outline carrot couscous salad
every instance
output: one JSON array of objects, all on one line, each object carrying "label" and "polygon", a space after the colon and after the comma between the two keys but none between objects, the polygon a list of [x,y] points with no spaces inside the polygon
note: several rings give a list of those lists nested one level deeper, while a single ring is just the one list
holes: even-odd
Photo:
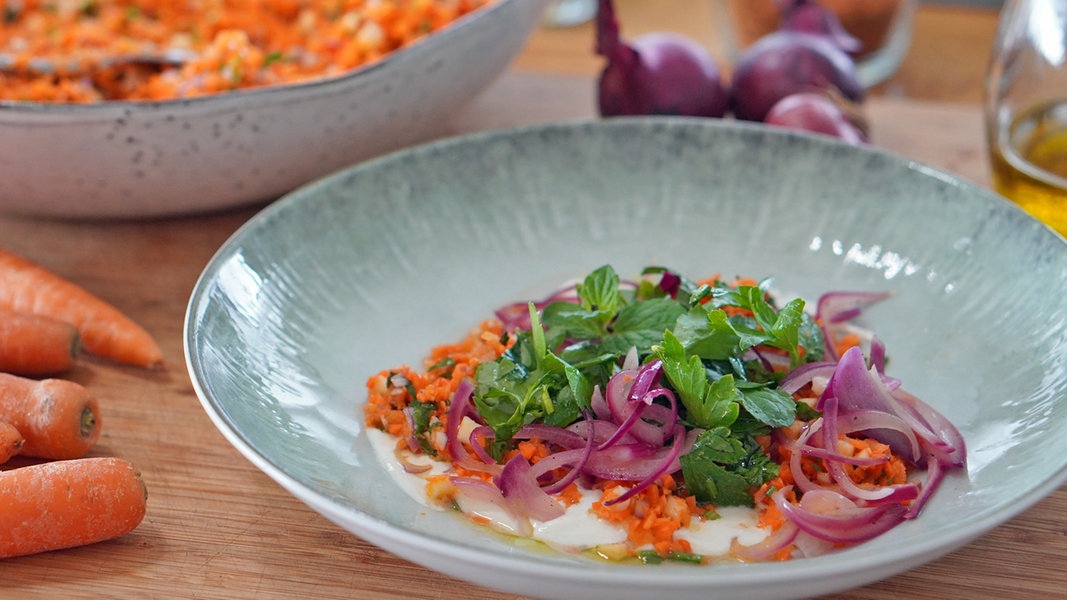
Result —
[{"label": "carrot couscous salad", "polygon": [[366,434],[385,468],[409,494],[425,504],[455,511],[486,527],[567,552],[614,561],[711,563],[721,561],[768,561],[813,556],[873,538],[918,515],[947,472],[965,465],[964,440],[944,417],[885,374],[885,345],[850,323],[864,307],[887,297],[879,293],[829,292],[820,297],[815,311],[805,311],[802,298],[778,306],[765,281],[708,279],[694,282],[669,269],[650,267],[635,281],[621,281],[612,267],[604,266],[546,299],[504,307],[458,342],[433,348],[423,368],[397,367],[372,375],[367,381]]},{"label": "carrot couscous salad", "polygon": [[[245,88],[292,83],[341,74],[376,60],[492,2],[486,0],[13,0],[6,2],[0,30],[0,54],[6,61],[0,73],[0,100],[48,102],[93,102],[105,100],[161,100],[192,97]],[[109,64],[108,59],[121,56],[158,54],[165,51],[189,57],[174,65],[132,61]],[[48,69],[30,68],[39,60],[47,61]]]}]

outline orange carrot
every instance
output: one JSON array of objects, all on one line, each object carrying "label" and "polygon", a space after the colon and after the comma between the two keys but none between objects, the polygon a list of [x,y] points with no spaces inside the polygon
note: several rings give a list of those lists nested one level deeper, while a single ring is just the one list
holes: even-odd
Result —
[{"label": "orange carrot", "polygon": [[49,317],[32,313],[0,309],[0,372],[34,376],[56,374],[71,368],[78,342],[78,331],[72,324]]},{"label": "orange carrot", "polygon": [[0,250],[0,308],[33,313],[48,316],[71,323],[77,327],[83,347],[90,353],[117,361],[145,367],[157,366],[162,363],[162,353],[152,336],[113,306],[77,285],[15,254]]},{"label": "orange carrot", "polygon": [[69,459],[84,456],[96,441],[99,436],[102,425],[97,401],[85,387],[72,381],[57,379],[34,380],[0,372],[0,421],[11,423],[26,439],[21,451],[22,455],[52,459]]},{"label": "orange carrot", "polygon": [[[13,55],[15,65],[0,77],[0,100],[59,102],[93,102],[107,99],[159,100],[226,92],[232,89],[291,83],[337,74],[374,61],[445,26],[473,10],[489,4],[492,0],[414,0],[313,2],[290,0],[268,0],[213,2],[176,2],[172,0],[139,0],[135,2],[92,2],[92,10],[56,10],[55,2],[21,1],[16,9],[6,11],[0,31],[0,47]],[[167,47],[179,37],[197,57],[174,68],[152,69],[133,63],[94,70],[89,76],[61,69],[42,75],[24,70],[32,57],[49,58],[66,65],[74,57],[92,62],[95,55],[135,54],[147,48]],[[130,7],[136,7],[136,18],[130,19]]]},{"label": "orange carrot", "polygon": [[0,464],[4,463],[19,453],[24,443],[24,439],[21,433],[12,425],[8,423],[0,421]]},{"label": "orange carrot", "polygon": [[126,460],[110,457],[98,457],[50,462],[0,472],[0,558],[19,556],[85,545],[114,538],[130,532],[140,524],[146,512],[147,491],[138,471]]}]

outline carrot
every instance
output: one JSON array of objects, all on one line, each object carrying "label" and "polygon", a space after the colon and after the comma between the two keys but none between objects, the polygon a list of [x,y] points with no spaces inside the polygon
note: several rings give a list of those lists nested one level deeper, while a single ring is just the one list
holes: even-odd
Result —
[{"label": "carrot", "polygon": [[78,331],[72,324],[49,317],[25,312],[0,309],[0,372],[34,376],[60,373],[72,367],[78,342]]},{"label": "carrot", "polygon": [[[93,2],[91,10],[56,10],[54,2],[26,1],[5,12],[0,34],[0,46],[13,55],[15,65],[0,77],[0,100],[59,102],[93,102],[112,99],[137,100],[160,100],[225,92],[233,89],[290,83],[337,74],[372,62],[454,22],[459,17],[488,4],[493,0],[410,0],[326,2],[271,0],[212,2],[176,2],[172,0],[138,0],[134,2]],[[94,57],[137,53],[171,45],[176,38],[197,56],[183,65],[159,69],[133,63],[100,69],[87,76],[61,69],[42,75],[25,70],[31,58],[52,58],[62,65],[81,58],[91,63]]]},{"label": "carrot", "polygon": [[96,441],[99,436],[102,425],[97,401],[85,387],[72,381],[57,379],[34,380],[0,372],[0,420],[11,424],[26,438],[21,453],[27,456],[52,459],[69,459],[83,457]]},{"label": "carrot", "polygon": [[135,529],[142,521],[146,511],[147,491],[138,471],[128,461],[110,456],[49,462],[0,472],[0,558],[20,556],[85,545],[118,537]]},{"label": "carrot", "polygon": [[113,306],[77,285],[15,254],[0,249],[0,308],[44,315],[71,323],[77,328],[84,349],[92,354],[125,363],[146,367],[159,366],[163,361],[162,353],[154,339],[144,329]]},{"label": "carrot", "polygon": [[8,423],[0,421],[0,464],[4,463],[19,453],[24,443],[24,439],[21,433],[12,425]]}]

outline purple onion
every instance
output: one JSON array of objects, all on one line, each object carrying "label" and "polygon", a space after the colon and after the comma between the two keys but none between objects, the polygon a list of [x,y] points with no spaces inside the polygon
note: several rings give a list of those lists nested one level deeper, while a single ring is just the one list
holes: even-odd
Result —
[{"label": "purple onion", "polygon": [[802,92],[786,96],[773,105],[763,119],[765,124],[832,136],[854,145],[861,145],[869,142],[865,126],[854,112],[824,93]]},{"label": "purple onion", "polygon": [[851,58],[832,42],[819,35],[789,31],[776,31],[761,38],[744,51],[734,70],[730,87],[730,102],[734,115],[741,120],[762,121],[777,102],[789,95],[820,90],[832,90],[850,102],[862,102],[866,91],[857,79],[855,65]]},{"label": "purple onion", "polygon": [[837,14],[830,9],[816,3],[805,0],[799,0],[783,8],[783,13],[779,27],[780,30],[813,34],[823,36],[845,52],[852,54],[858,53],[863,48],[860,40],[848,32],[843,26]]},{"label": "purple onion", "polygon": [[597,53],[608,60],[600,76],[598,84],[598,103],[601,116],[650,115],[675,115],[701,117],[722,117],[727,110],[728,95],[722,80],[720,68],[705,48],[690,38],[674,33],[660,32],[644,34],[627,43],[622,40],[611,0],[600,0],[597,22]]}]

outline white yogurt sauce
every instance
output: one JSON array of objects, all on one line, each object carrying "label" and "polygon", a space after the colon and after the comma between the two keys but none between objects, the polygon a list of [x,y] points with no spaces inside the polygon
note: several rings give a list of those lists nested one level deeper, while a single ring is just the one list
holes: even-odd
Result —
[{"label": "white yogurt sauce", "polygon": [[720,518],[713,520],[701,520],[690,527],[676,532],[675,538],[689,540],[693,553],[709,556],[722,556],[728,553],[733,539],[737,538],[738,542],[744,545],[751,545],[760,542],[768,535],[768,531],[758,526],[756,510],[750,507],[717,507],[716,512]]},{"label": "white yogurt sauce", "polygon": [[[501,508],[490,503],[473,501],[467,498],[457,498],[458,507],[466,514],[486,518],[493,529],[510,534],[534,539],[556,548],[579,550],[625,542],[627,534],[623,528],[597,518],[591,511],[593,503],[600,499],[601,491],[582,489],[581,501],[567,507],[563,515],[546,522],[532,520],[525,524]],[[688,528],[676,532],[676,538],[688,540],[694,553],[715,557],[726,555],[734,538],[746,545],[758,543],[769,534],[757,524],[757,510],[743,507],[723,507],[716,510],[720,518],[713,520],[697,520]],[[408,473],[395,455],[396,438],[380,430],[369,428],[365,432],[379,462],[394,481],[414,500],[425,506],[434,506],[427,498],[425,477],[447,472],[451,465],[421,454],[405,457],[408,462],[418,465],[430,465],[431,469],[423,473]]]}]

